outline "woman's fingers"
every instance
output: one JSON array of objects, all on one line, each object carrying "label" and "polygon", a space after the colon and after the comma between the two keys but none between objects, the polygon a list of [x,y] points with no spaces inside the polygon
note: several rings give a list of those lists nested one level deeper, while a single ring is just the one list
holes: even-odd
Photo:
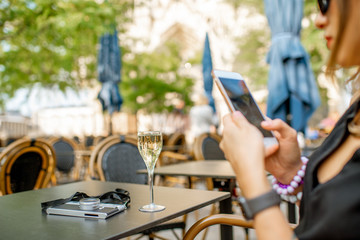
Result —
[{"label": "woman's fingers", "polygon": [[240,128],[245,126],[249,123],[242,113],[238,111],[234,111],[236,112],[232,113],[232,119],[235,124],[239,127],[240,127]]},{"label": "woman's fingers", "polygon": [[275,153],[279,148],[279,145],[277,144],[275,145],[271,145],[273,146],[267,147],[265,149],[265,157],[268,157]]},{"label": "woman's fingers", "polygon": [[230,120],[231,122],[232,120],[231,114],[226,114],[223,118],[223,124],[225,125],[229,124]]},{"label": "woman's fingers", "polygon": [[[249,124],[244,116],[239,112],[233,112],[235,113],[225,115],[223,119],[223,123],[224,127],[223,132],[223,138],[221,143],[220,146],[223,151],[233,152],[237,148],[236,144],[240,144],[243,140],[244,131],[248,131],[247,130],[246,124]],[[228,154],[228,157],[230,157],[230,154]]]},{"label": "woman's fingers", "polygon": [[[238,127],[239,128],[244,127],[244,125],[248,123],[246,118],[238,111],[235,112],[231,114],[228,114],[223,117],[223,122],[224,126]],[[233,125],[234,125],[236,126],[232,126]]]},{"label": "woman's fingers", "polygon": [[279,119],[276,119],[272,120],[267,120],[262,122],[261,125],[264,129],[272,131],[274,131],[277,138],[286,136],[291,137],[296,137],[297,134],[295,130],[288,125],[283,121]]}]

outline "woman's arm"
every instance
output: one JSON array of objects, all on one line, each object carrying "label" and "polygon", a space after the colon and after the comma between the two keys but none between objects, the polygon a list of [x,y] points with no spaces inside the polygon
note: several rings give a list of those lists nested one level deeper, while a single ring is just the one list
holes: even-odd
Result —
[{"label": "woman's arm", "polygon": [[257,236],[258,240],[267,239],[280,240],[278,239],[290,240],[294,234],[285,218],[283,214],[278,206],[272,207],[260,212],[255,216],[254,221],[254,226]]},{"label": "woman's arm", "polygon": [[[224,126],[223,137],[220,145],[226,156],[233,168],[237,178],[238,183],[244,197],[250,199],[257,197],[271,190],[271,187],[267,179],[265,172],[265,160],[266,152],[263,143],[263,137],[260,131],[248,122],[241,113],[235,112],[232,116],[228,115],[224,117]],[[284,216],[279,207],[275,206],[264,210],[255,215],[254,222],[257,235],[259,239],[291,239],[293,234]],[[289,130],[283,125],[273,121],[274,125],[270,124],[267,126],[271,129],[276,129],[278,137],[280,136],[278,149],[272,152],[266,157],[266,161],[271,161],[270,169],[277,170],[278,165],[283,165],[281,171],[278,171],[278,176],[285,176],[286,168],[287,164],[281,163],[283,156],[294,158],[298,156],[300,159],[300,154],[297,154],[298,149],[297,144],[287,144],[288,137],[282,136]],[[290,148],[295,145],[295,151],[286,154],[286,148]],[[280,149],[284,146],[284,150]]]}]

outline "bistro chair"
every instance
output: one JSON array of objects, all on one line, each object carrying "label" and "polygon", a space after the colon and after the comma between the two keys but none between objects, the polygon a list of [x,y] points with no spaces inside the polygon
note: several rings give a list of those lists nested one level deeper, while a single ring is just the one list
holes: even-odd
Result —
[{"label": "bistro chair", "polygon": [[[164,166],[184,162],[194,159],[191,155],[186,153],[186,139],[184,133],[176,132],[169,135],[163,134],[163,149],[161,153],[157,162],[157,167]],[[163,185],[172,187],[176,185],[179,185],[187,187],[190,186],[190,181],[183,177],[161,176],[161,181]]]},{"label": "bistro chair", "polygon": [[[242,216],[231,214],[215,214],[203,218],[194,223],[186,233],[184,236],[183,240],[193,240],[202,230],[206,229],[211,226],[219,224],[234,226],[243,227],[247,229],[249,228],[253,228],[253,222],[251,221],[246,221]],[[247,234],[246,236],[246,240],[250,239],[249,238]]]},{"label": "bistro chair", "polygon": [[[137,174],[137,171],[141,169],[146,169],[146,166],[139,152],[137,145],[137,139],[136,137],[120,135],[122,136],[111,137],[103,144],[98,153],[97,160],[92,159],[96,164],[99,177],[101,181],[106,181],[121,182],[143,184],[147,183],[147,174]],[[141,238],[143,235],[147,235],[151,239],[157,238],[164,239],[155,234],[157,232],[167,230],[172,230],[176,238],[180,239],[175,233],[174,229],[181,229],[183,234],[185,234],[185,226],[186,216],[183,220],[173,220],[157,225],[157,226],[141,232],[142,236],[138,237]]]},{"label": "bistro chair", "polygon": [[113,138],[104,145],[99,152],[97,162],[97,169],[99,174],[100,180],[105,181],[123,182],[143,184],[147,184],[147,175],[143,174],[137,174],[136,171],[140,169],[145,169],[146,167],[145,163],[142,158],[139,152],[137,145],[137,139],[129,136],[120,135]]},{"label": "bistro chair", "polygon": [[163,136],[163,144],[164,146],[167,145],[168,139],[169,141],[170,134],[163,133],[162,138]]},{"label": "bistro chair", "polygon": [[[204,133],[195,138],[193,148],[194,156],[195,160],[201,161],[204,160],[226,160],[223,152],[220,148],[220,146],[221,136],[217,134],[211,133]],[[206,181],[208,190],[212,190],[215,188],[223,188],[226,186],[223,184],[229,184],[230,182],[229,181],[225,181],[222,179],[215,179],[207,178]]]},{"label": "bistro chair", "polygon": [[185,153],[186,151],[186,141],[185,134],[181,132],[177,132],[173,133],[169,136],[167,138],[165,142],[163,147],[165,151],[171,151],[181,153]]},{"label": "bistro chair", "polygon": [[192,155],[186,152],[186,139],[184,134],[180,132],[176,132],[170,135],[165,135],[163,134],[163,148],[158,161],[158,166],[163,166],[191,160],[193,159]]},{"label": "bistro chair", "polygon": [[[220,148],[220,142],[222,138],[220,135],[213,133],[204,133],[195,138],[193,148],[193,152],[195,160],[201,161],[206,160],[226,160],[223,152]],[[235,186],[235,182],[233,180],[225,179],[218,179],[206,178],[206,185],[208,190],[214,190],[212,189],[226,190],[232,192]],[[216,209],[215,204],[214,204],[211,211],[211,214],[216,214]],[[191,180],[192,184],[198,180],[193,177]],[[202,238],[205,239],[207,232],[207,228]]]},{"label": "bistro chair", "polygon": [[3,138],[2,146],[7,146],[19,139],[21,139],[21,137],[8,137],[4,139]]},{"label": "bistro chair", "polygon": [[54,150],[48,142],[42,139],[36,139],[22,138],[12,143],[3,150],[0,155],[0,190],[3,195],[15,193],[23,191],[44,188],[48,187],[49,184],[56,165],[56,158]]},{"label": "bistro chair", "polygon": [[91,135],[87,135],[89,136],[85,136],[84,141],[84,146],[86,149],[90,149],[94,147],[95,136]]},{"label": "bistro chair", "polygon": [[73,138],[72,138],[77,144],[81,144],[81,140],[79,136],[73,136]]},{"label": "bistro chair", "polygon": [[[214,214],[216,215],[211,215],[199,220],[191,226],[191,227],[186,233],[183,239],[184,240],[192,240],[203,230],[211,226],[219,224],[240,227],[248,229],[252,229],[254,228],[253,221],[249,221],[245,220],[243,216],[241,216],[233,214]],[[297,225],[295,224],[289,224],[290,229],[295,229]],[[246,240],[250,239],[249,238],[247,234],[246,236]]]},{"label": "bistro chair", "polygon": [[[162,151],[157,162],[157,167],[165,166],[169,165],[176,164],[183,162],[187,162],[192,160],[192,157],[188,155],[171,151]],[[188,188],[190,187],[190,181],[188,178],[184,177],[165,176],[161,176],[160,179],[161,183],[160,184],[165,186],[172,187],[180,185],[180,186]]]},{"label": "bistro chair", "polygon": [[76,143],[76,141],[72,139],[65,137],[53,137],[48,139],[50,144],[51,144],[55,151],[57,161],[56,162],[56,169],[55,173],[56,181],[60,184],[71,182],[79,180],[79,175],[81,166],[81,159],[78,159],[76,155],[76,151],[80,150],[80,145]]},{"label": "bistro chair", "polygon": [[119,136],[117,135],[113,135],[103,139],[97,143],[92,151],[89,162],[89,168],[90,178],[93,180],[100,180],[99,172],[97,166],[97,162],[99,155],[99,153],[105,145],[109,142],[113,140],[119,139]]},{"label": "bistro chair", "polygon": [[101,136],[96,136],[94,139],[93,144],[93,148],[106,138],[106,136],[105,136],[99,135]]},{"label": "bistro chair", "polygon": [[220,135],[212,133],[204,133],[195,138],[193,150],[195,159],[198,160],[225,160],[225,156],[219,145],[222,138]]}]

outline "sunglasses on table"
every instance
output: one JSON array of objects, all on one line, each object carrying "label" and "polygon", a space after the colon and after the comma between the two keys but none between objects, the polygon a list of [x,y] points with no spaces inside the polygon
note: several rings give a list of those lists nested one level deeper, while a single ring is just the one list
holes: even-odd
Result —
[{"label": "sunglasses on table", "polygon": [[324,16],[328,10],[328,9],[330,5],[330,0],[318,0],[318,4],[320,11]]}]

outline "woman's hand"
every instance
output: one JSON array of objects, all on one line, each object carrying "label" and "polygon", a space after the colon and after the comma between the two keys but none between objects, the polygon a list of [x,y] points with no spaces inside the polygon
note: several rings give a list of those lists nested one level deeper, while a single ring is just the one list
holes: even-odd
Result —
[{"label": "woman's hand", "polygon": [[[220,146],[224,152],[226,157],[230,162],[233,168],[243,195],[247,198],[251,199],[269,191],[271,188],[265,174],[265,165],[270,168],[277,168],[277,164],[281,165],[282,159],[291,159],[287,156],[292,155],[288,151],[298,150],[296,139],[296,133],[292,132],[291,128],[285,124],[276,120],[263,123],[270,130],[274,130],[279,142],[279,146],[266,150],[263,143],[263,136],[257,128],[248,122],[240,112],[236,112],[231,115],[226,115],[223,120],[224,127],[223,136]],[[290,239],[292,234],[287,222],[279,207],[272,207],[260,212],[256,215],[254,220],[255,228],[261,239],[269,238],[274,239]]]},{"label": "woman's hand", "polygon": [[231,115],[226,115],[223,120],[224,126],[222,141],[221,141],[220,146],[233,168],[237,178],[240,187],[245,197],[249,198],[257,196],[269,190],[270,188],[265,175],[265,165],[264,161],[265,155],[265,150],[263,142],[263,137],[260,131],[256,127],[249,123],[243,115],[239,112],[236,112]]},{"label": "woman's hand", "polygon": [[297,140],[297,132],[283,121],[279,119],[272,120],[268,119],[260,124],[264,129],[268,130],[273,131],[275,136],[279,142],[279,146],[270,148],[266,152],[265,169],[275,176],[279,182],[286,184],[289,184],[293,177],[296,173],[301,167],[302,163],[300,157],[301,155],[299,146]]}]

